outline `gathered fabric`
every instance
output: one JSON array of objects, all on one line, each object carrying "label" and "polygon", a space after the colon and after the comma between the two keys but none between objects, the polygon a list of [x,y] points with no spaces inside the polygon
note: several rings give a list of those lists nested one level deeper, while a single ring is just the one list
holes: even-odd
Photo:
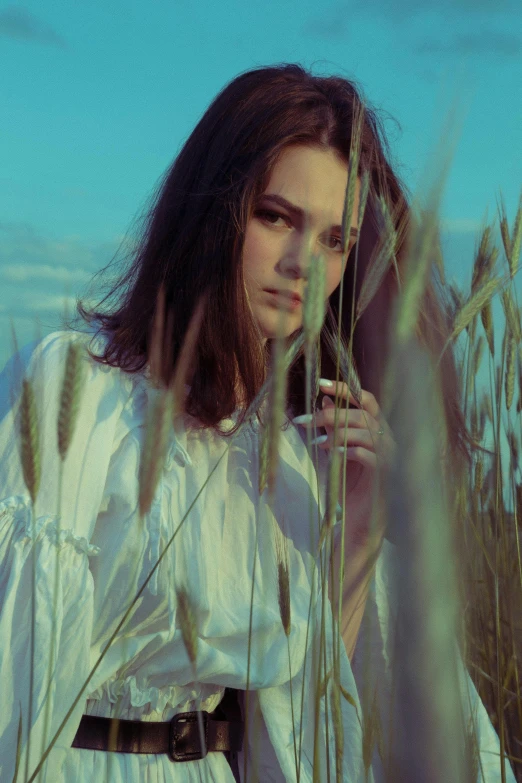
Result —
[{"label": "gathered fabric", "polygon": [[[296,782],[296,751],[302,783],[312,783],[315,740],[321,781],[335,768],[335,741],[330,697],[320,699],[319,734],[315,733],[316,707],[312,668],[320,653],[320,608],[325,607],[326,659],[333,657],[332,618],[328,597],[322,595],[321,563],[318,553],[319,523],[324,513],[327,457],[323,450],[312,460],[301,429],[288,418],[280,438],[278,472],[273,505],[268,506],[258,490],[260,433],[257,421],[246,423],[232,439],[210,430],[195,430],[190,416],[183,415],[173,430],[150,510],[139,517],[139,479],[147,412],[156,393],[146,372],[132,374],[98,364],[85,354],[85,382],[73,439],[61,471],[56,431],[68,341],[79,340],[99,353],[104,338],[60,330],[26,346],[8,361],[0,376],[0,762],[0,781],[12,781],[19,747],[19,780],[32,773],[65,720],[37,779],[46,783],[105,780],[115,783],[146,781],[150,783],[235,783],[223,753],[211,753],[197,761],[172,763],[166,754],[111,753],[70,747],[83,714],[147,721],[167,721],[181,711],[216,709],[227,687],[249,692],[242,709],[249,728],[239,763],[242,780],[245,757],[253,780],[278,783]],[[384,783],[383,763],[375,746],[368,772],[364,766],[360,697],[363,674],[362,650],[369,650],[370,673],[376,683],[384,726],[390,699],[392,624],[395,610],[391,577],[398,560],[395,546],[385,539],[378,559],[357,643],[353,667],[341,643],[340,675],[342,688],[353,698],[340,700],[344,747],[343,780],[349,783]],[[40,433],[41,481],[34,508],[24,482],[18,435],[22,374],[34,381]],[[465,668],[459,659],[462,693],[474,706],[486,783],[500,782],[499,739]],[[186,652],[177,595],[182,588],[190,597],[197,640],[195,667]],[[288,637],[281,621],[278,573],[281,540],[287,553],[291,623]],[[123,626],[121,621],[138,592],[139,596]],[[34,600],[34,654],[30,649]],[[221,425],[231,428],[237,420],[237,413]],[[323,690],[331,694],[331,678]],[[509,767],[506,780],[515,783]]]}]

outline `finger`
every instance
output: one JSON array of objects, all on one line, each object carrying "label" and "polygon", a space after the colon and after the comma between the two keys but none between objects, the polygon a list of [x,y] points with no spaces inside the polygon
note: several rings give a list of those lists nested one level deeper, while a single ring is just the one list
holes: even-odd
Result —
[{"label": "finger", "polygon": [[[321,390],[325,393],[345,399],[349,399],[349,401],[359,406],[359,401],[356,399],[346,383],[342,382],[337,382],[320,378],[319,383]],[[365,390],[361,390],[361,399],[362,407],[367,411],[376,419],[380,413],[380,408],[373,394]]]},{"label": "finger", "polygon": [[343,408],[336,408],[332,400],[325,396],[323,399],[323,407],[322,411],[317,412],[314,419],[315,426],[322,426],[332,430],[335,426],[337,416],[337,428],[346,429],[350,427],[369,430],[377,433],[381,425],[369,414],[363,410],[359,410]]},{"label": "finger", "polygon": [[356,446],[352,447],[348,447],[340,450],[340,456],[342,461],[346,453],[346,461],[354,461],[360,463],[365,467],[375,470],[377,465],[377,458],[375,453],[361,446]]},{"label": "finger", "polygon": [[316,445],[322,449],[331,449],[335,447],[341,448],[345,446],[350,447],[361,446],[375,453],[376,442],[369,430],[349,428],[344,432],[339,430],[336,432],[330,431],[325,435],[319,435],[311,441],[311,445]]}]

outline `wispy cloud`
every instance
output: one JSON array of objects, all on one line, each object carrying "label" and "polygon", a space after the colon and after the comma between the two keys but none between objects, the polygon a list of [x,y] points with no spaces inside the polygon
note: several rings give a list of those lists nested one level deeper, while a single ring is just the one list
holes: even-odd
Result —
[{"label": "wispy cloud", "polygon": [[[425,0],[375,0],[370,4],[365,0],[353,0],[349,2],[334,2],[328,7],[321,9],[321,13],[308,18],[301,27],[301,33],[320,39],[335,41],[357,38],[358,32],[354,27],[354,22],[371,18],[373,22],[380,17],[384,22],[402,28],[405,23],[418,22],[424,17],[434,20],[438,17],[446,22],[449,14],[452,19],[460,18],[468,23],[475,19],[482,23],[485,16],[505,21],[510,25],[510,16],[519,15],[519,0],[440,0],[434,5],[428,7]],[[521,52],[516,47],[517,38],[507,31],[499,33],[471,33],[458,37],[457,41],[462,39],[460,52],[481,53],[488,50],[487,45],[482,39],[491,36],[498,39],[496,52],[509,56]]]},{"label": "wispy cloud", "polygon": [[11,267],[34,266],[59,268],[64,267],[74,271],[94,272],[109,262],[117,248],[121,237],[116,237],[113,242],[88,242],[77,236],[67,236],[60,239],[56,239],[40,234],[31,224],[19,222],[0,222],[0,270]]},{"label": "wispy cloud", "polygon": [[26,308],[33,313],[63,313],[66,307],[70,315],[75,309],[77,299],[73,296],[60,295],[51,293],[46,293],[35,291],[27,291],[24,296],[24,303]]},{"label": "wispy cloud", "polygon": [[64,38],[57,33],[48,25],[40,20],[30,12],[22,7],[16,6],[9,6],[0,11],[0,36],[24,41],[37,43],[54,46],[65,49],[69,47]]},{"label": "wispy cloud", "polygon": [[478,55],[483,56],[491,55],[495,57],[518,57],[522,52],[522,40],[519,36],[499,31],[488,31],[482,30],[475,33],[472,32],[454,36],[447,40],[425,40],[413,48],[418,54],[438,54]]},{"label": "wispy cloud", "polygon": [[481,223],[479,221],[472,219],[461,218],[459,219],[445,219],[441,220],[441,231],[442,231],[448,234],[467,234],[471,233],[473,234],[479,231],[481,227]]},{"label": "wispy cloud", "polygon": [[62,283],[81,283],[85,282],[91,278],[91,274],[81,269],[74,269],[44,265],[12,265],[0,266],[0,275],[5,280],[9,282],[21,282],[34,281],[39,279]]},{"label": "wispy cloud", "polygon": [[111,261],[121,241],[119,236],[113,242],[89,243],[76,236],[63,238],[58,240],[41,235],[30,224],[18,223],[0,223],[0,311],[17,318],[35,318],[38,314],[56,319],[64,313],[66,299],[68,315],[72,315],[75,310],[75,296],[79,295],[88,305],[90,301],[85,294],[91,294],[90,283],[95,294],[100,294],[94,275]]}]

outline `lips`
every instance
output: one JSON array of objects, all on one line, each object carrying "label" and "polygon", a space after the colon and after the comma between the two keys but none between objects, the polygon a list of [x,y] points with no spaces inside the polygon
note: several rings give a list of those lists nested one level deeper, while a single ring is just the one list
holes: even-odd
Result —
[{"label": "lips", "polygon": [[295,303],[301,303],[302,299],[300,295],[296,293],[292,292],[283,291],[275,289],[264,289],[269,293],[275,294],[287,298],[290,302]]}]

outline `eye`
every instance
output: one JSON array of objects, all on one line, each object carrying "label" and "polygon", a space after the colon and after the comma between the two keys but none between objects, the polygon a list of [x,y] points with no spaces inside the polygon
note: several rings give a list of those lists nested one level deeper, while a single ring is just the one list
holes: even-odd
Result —
[{"label": "eye", "polygon": [[342,240],[338,237],[332,235],[332,236],[328,239],[333,240],[338,243],[338,247],[336,248],[332,248],[330,249],[335,249],[341,251],[342,251]]},{"label": "eye", "polygon": [[[265,220],[273,226],[278,219],[281,219],[288,223],[290,222],[290,218],[286,216],[270,210],[256,210],[255,215]],[[338,248],[333,247],[329,248],[338,252],[342,252],[342,239],[332,234],[329,238],[330,241],[338,242]],[[349,252],[350,252],[356,242],[352,242]]]},{"label": "eye", "polygon": [[268,218],[275,218],[276,220],[280,218],[286,221],[289,221],[286,217],[275,212],[268,210],[257,210],[256,215],[261,217],[264,219],[268,219],[267,222],[272,223],[272,221]]}]

